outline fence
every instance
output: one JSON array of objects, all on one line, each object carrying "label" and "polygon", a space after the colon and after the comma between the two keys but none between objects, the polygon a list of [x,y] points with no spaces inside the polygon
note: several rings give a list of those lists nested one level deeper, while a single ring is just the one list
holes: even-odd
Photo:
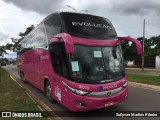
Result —
[{"label": "fence", "polygon": [[[145,57],[144,60],[144,67],[148,67],[155,68],[156,64],[156,57]],[[138,58],[140,59],[136,59],[134,62],[134,64],[138,67],[142,67],[142,58]]]}]

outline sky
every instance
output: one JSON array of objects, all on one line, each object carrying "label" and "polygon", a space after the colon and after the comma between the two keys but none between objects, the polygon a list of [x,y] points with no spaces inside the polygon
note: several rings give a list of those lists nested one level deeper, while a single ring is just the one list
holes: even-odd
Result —
[{"label": "sky", "polygon": [[[150,38],[150,37],[160,35],[160,1],[158,0],[0,0],[0,46],[5,44],[7,43],[11,43],[11,39],[12,37],[17,38],[19,33],[20,32],[24,32],[26,28],[30,26],[31,25],[35,25],[35,26],[41,22],[46,16],[52,13],[59,11],[69,11],[74,12],[74,10],[66,6],[69,5],[76,9],[76,11],[80,12],[82,10],[87,10],[89,14],[97,15],[100,16],[108,18],[112,23],[119,37],[120,36],[130,36],[135,38],[142,37],[143,35],[143,24],[144,18],[146,22],[145,31],[145,37]],[[14,58],[16,57],[16,53],[14,53],[10,51],[8,51],[9,54],[4,56]]]}]

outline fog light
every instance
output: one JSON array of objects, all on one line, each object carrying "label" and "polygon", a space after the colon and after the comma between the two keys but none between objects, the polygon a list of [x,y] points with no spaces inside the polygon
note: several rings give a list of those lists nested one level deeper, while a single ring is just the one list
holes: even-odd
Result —
[{"label": "fog light", "polygon": [[82,106],[84,107],[85,105],[86,104],[78,101],[76,101],[77,105]]}]

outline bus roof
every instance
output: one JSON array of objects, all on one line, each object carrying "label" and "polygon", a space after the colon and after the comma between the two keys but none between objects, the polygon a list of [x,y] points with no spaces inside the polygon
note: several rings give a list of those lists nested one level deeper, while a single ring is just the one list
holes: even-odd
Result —
[{"label": "bus roof", "polygon": [[[43,22],[50,18],[54,15],[57,15],[55,14],[62,16],[60,15],[67,14],[73,14],[86,15],[91,16],[100,17],[106,19],[107,19],[107,18],[95,15],[87,13],[75,12],[69,12],[65,11],[67,12],[62,11],[60,12],[58,12],[52,13],[43,19],[42,22]],[[41,23],[41,22],[40,21],[40,23]]]},{"label": "bus roof", "polygon": [[60,12],[56,12],[52,13],[46,17],[38,24],[37,25],[36,27],[27,34],[19,44],[23,43],[24,42],[25,43],[26,42],[25,39],[28,35],[33,33],[37,28],[37,27],[52,17],[52,16],[57,15],[62,18],[63,14],[74,14],[83,15],[96,17],[105,19],[109,20],[107,18],[95,15],[86,13],[76,12],[69,12],[65,11],[67,12],[61,11]]}]

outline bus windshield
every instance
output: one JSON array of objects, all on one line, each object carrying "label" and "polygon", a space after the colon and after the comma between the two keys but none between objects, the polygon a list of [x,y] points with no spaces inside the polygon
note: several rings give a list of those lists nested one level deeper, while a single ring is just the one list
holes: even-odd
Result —
[{"label": "bus windshield", "polygon": [[75,53],[72,55],[70,55],[70,59],[72,71],[72,77],[75,81],[79,82],[88,83],[101,83],[112,82],[118,80],[123,77],[124,77],[125,73],[124,72],[124,67],[122,53],[121,48],[120,46],[112,47],[93,47],[89,46],[75,45],[74,50],[75,48]]},{"label": "bus windshield", "polygon": [[108,19],[96,16],[85,14],[66,13],[65,13],[62,13],[62,19],[64,23],[64,31],[70,34],[71,35],[86,38],[103,39],[113,39],[117,38],[117,36],[115,31],[111,23]]}]

